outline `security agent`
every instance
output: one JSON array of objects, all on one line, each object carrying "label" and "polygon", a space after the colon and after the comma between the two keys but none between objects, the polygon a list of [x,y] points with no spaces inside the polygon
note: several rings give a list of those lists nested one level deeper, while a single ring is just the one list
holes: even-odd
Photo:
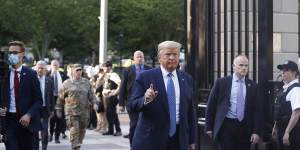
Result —
[{"label": "security agent", "polygon": [[296,63],[292,61],[286,61],[285,63],[277,66],[278,69],[282,71],[282,77],[284,84],[282,89],[277,96],[275,103],[274,111],[275,123],[273,128],[272,135],[278,137],[280,145],[280,150],[300,150],[300,124],[299,120],[300,112],[300,86],[299,82],[297,78],[298,67]]}]

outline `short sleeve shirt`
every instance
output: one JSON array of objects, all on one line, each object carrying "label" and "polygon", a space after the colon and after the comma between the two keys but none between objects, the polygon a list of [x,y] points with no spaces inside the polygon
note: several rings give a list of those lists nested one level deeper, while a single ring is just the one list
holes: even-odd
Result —
[{"label": "short sleeve shirt", "polygon": [[[287,94],[286,99],[286,101],[290,101],[292,109],[293,110],[298,109],[296,108],[300,108],[300,87],[295,87]],[[283,86],[284,90],[286,91],[288,87],[295,83],[298,83],[298,79],[296,79],[292,81],[286,85]]]}]

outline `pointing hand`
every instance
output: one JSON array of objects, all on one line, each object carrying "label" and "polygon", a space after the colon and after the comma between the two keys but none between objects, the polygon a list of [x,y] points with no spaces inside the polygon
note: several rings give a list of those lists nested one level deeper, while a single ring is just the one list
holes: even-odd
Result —
[{"label": "pointing hand", "polygon": [[152,102],[156,97],[158,93],[158,91],[155,91],[153,87],[153,85],[151,82],[150,86],[145,93],[144,96],[147,103]]}]

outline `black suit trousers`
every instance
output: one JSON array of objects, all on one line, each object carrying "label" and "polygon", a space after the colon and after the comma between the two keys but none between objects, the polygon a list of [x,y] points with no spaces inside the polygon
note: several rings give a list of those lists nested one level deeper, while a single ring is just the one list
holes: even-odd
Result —
[{"label": "black suit trousers", "polygon": [[130,146],[132,143],[132,141],[134,134],[137,122],[139,113],[137,112],[128,112],[129,117],[130,121],[129,119],[130,123],[129,136]]},{"label": "black suit trousers", "polygon": [[108,132],[110,133],[114,133],[114,127],[115,125],[116,132],[121,132],[120,124],[118,116],[116,111],[116,107],[118,103],[118,101],[117,97],[112,97],[108,99],[107,107],[106,111],[106,115],[108,123]]},{"label": "black suit trousers", "polygon": [[19,118],[17,118],[16,114],[11,113],[7,113],[6,120],[6,125],[7,133],[6,131],[7,136],[7,140],[5,143],[6,150],[32,150],[33,148],[33,133],[31,132],[26,128],[22,126],[19,122]]},{"label": "black suit trousers", "polygon": [[279,146],[280,146],[279,150],[300,150],[300,123],[298,120],[298,122],[291,132],[289,137],[290,145],[288,146],[283,144],[283,138],[286,128],[288,124],[288,121],[284,122],[278,122],[277,124],[278,128],[278,132]]},{"label": "black suit trousers", "polygon": [[249,150],[250,148],[250,136],[247,131],[246,124],[243,120],[243,122],[239,122],[237,119],[233,119],[225,118],[218,137],[219,149],[222,150]]}]

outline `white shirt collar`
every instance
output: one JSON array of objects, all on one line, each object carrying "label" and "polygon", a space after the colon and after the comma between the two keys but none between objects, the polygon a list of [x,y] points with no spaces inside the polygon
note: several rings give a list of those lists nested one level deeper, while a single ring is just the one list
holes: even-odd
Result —
[{"label": "white shirt collar", "polygon": [[16,69],[12,67],[11,66],[11,71],[14,71],[12,72],[16,71],[21,72],[22,68],[22,64],[20,67]]},{"label": "white shirt collar", "polygon": [[43,80],[45,77],[45,75],[41,76],[41,78],[38,74],[38,78]]},{"label": "white shirt collar", "polygon": [[[236,74],[234,72],[233,77],[233,81],[237,81],[240,80]],[[244,76],[241,80],[244,82],[245,82],[245,78]]]},{"label": "white shirt collar", "polygon": [[287,84],[286,83],[283,87],[285,90],[290,86],[295,83],[298,83],[298,79],[297,78],[293,80]]},{"label": "white shirt collar", "polygon": [[[162,65],[160,66],[162,73],[163,77],[169,76],[168,75],[170,72],[168,72]],[[171,73],[172,73],[174,77],[177,77],[176,69],[171,72]]]}]

